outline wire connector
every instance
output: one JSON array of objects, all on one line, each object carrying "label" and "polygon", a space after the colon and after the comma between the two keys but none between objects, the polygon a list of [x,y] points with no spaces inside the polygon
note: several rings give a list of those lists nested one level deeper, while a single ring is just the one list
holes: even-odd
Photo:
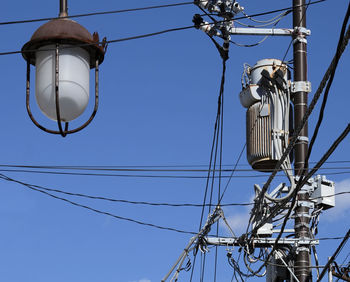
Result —
[{"label": "wire connector", "polygon": [[310,93],[312,90],[311,86],[311,82],[309,81],[294,81],[296,82],[291,82],[291,92],[294,93],[301,92],[305,92]]}]

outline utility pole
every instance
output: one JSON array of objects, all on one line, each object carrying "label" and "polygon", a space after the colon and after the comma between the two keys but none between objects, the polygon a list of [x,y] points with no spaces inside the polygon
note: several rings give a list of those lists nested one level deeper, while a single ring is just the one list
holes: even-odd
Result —
[{"label": "utility pole", "polygon": [[[294,174],[290,174],[291,167],[291,161],[288,156],[281,157],[289,145],[288,137],[292,136],[289,124],[281,122],[289,119],[289,110],[290,98],[294,105],[294,127],[299,129],[308,110],[308,94],[311,90],[311,84],[308,80],[307,73],[307,42],[306,37],[312,33],[306,27],[306,14],[307,6],[304,0],[293,0],[293,29],[243,27],[234,27],[234,16],[244,10],[237,1],[212,1],[196,0],[195,2],[200,8],[225,19],[223,21],[205,22],[201,15],[196,14],[193,19],[195,27],[207,33],[211,38],[216,37],[227,39],[232,35],[292,36],[294,69],[293,79],[287,83],[288,79],[285,63],[277,59],[264,59],[257,62],[253,67],[245,66],[242,81],[242,91],[239,95],[241,104],[247,109],[247,158],[253,169],[269,172],[275,172],[277,163],[286,174],[290,182],[290,187],[280,184],[270,193],[264,191],[264,198],[268,200],[267,204],[270,208],[279,207],[281,201],[290,200],[298,187],[295,206],[288,206],[284,208],[294,208],[294,228],[295,238],[282,237],[284,230],[274,229],[273,224],[267,221],[263,221],[256,231],[256,237],[252,236],[251,242],[245,242],[245,237],[235,238],[210,237],[207,232],[200,231],[196,236],[205,240],[191,239],[190,243],[167,275],[165,281],[177,266],[173,279],[177,279],[185,257],[191,247],[206,252],[208,245],[242,247],[242,244],[250,244],[255,248],[270,248],[269,261],[265,261],[267,271],[266,278],[268,282],[284,281],[311,282],[312,278],[310,253],[311,247],[317,245],[319,241],[313,238],[310,228],[311,211],[316,207],[325,210],[335,206],[334,197],[328,199],[329,195],[334,195],[334,182],[328,180],[323,176],[317,176],[311,179],[299,190],[298,183],[308,173],[308,126],[307,121],[299,133],[294,148]],[[256,183],[255,188],[257,200],[263,190]],[[260,218],[255,215],[251,218],[253,224],[259,225]],[[249,268],[251,275],[257,275],[265,265],[263,265],[256,272]],[[292,250],[297,249],[287,254],[283,251],[287,246]],[[278,238],[272,235],[279,232]],[[229,260],[232,254],[228,253]],[[327,196],[328,201],[322,197]],[[222,211],[221,217],[225,219]]]},{"label": "utility pole", "polygon": [[[306,11],[305,0],[293,0],[293,26],[297,31],[293,37],[294,80],[296,91],[293,98],[294,105],[295,129],[299,126],[307,110],[308,104],[308,93],[304,90],[307,86],[307,42],[304,34],[306,26]],[[309,210],[309,191],[302,189],[298,192],[297,199],[297,206],[295,212],[295,237],[301,239],[310,239],[310,230],[309,223],[310,219]],[[306,160],[308,148],[308,127],[307,122],[301,132],[295,147],[295,162],[294,167],[296,176],[301,176],[307,171],[308,167]],[[304,247],[297,248],[295,264],[295,274],[300,282],[312,281],[310,266],[310,247]]]}]

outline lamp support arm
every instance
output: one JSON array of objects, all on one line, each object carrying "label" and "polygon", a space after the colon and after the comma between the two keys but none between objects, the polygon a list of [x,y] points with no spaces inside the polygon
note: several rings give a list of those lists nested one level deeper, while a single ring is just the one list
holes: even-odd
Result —
[{"label": "lamp support arm", "polygon": [[59,17],[67,17],[68,15],[68,11],[67,0],[60,0],[60,10]]}]

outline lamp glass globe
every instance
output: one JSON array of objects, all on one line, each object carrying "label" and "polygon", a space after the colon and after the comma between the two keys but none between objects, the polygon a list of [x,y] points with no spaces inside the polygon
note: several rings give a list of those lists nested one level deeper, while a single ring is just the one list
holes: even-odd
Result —
[{"label": "lamp glass globe", "polygon": [[[60,115],[61,121],[66,122],[72,121],[81,115],[87,106],[89,99],[89,93],[90,59],[87,51],[79,47],[72,47],[68,45],[61,45],[59,52],[59,97]],[[38,49],[36,53],[36,82],[35,86],[36,100],[42,112],[49,118],[57,121],[55,97],[55,45],[47,45]]]}]

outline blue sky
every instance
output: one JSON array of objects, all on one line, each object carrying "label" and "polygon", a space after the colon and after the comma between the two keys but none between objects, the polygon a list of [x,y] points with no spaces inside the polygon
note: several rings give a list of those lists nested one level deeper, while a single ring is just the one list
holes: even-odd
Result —
[{"label": "blue sky", "polygon": [[[26,64],[21,55],[1,56],[2,100],[0,104],[2,127],[0,154],[2,165],[77,166],[199,166],[208,164],[219,90],[221,70],[221,60],[213,44],[202,31],[191,29],[148,38],[110,44],[104,61],[100,69],[100,106],[95,120],[83,131],[63,138],[45,133],[34,126],[26,114],[25,91]],[[0,180],[0,217],[2,231],[0,237],[0,279],[5,282],[34,281],[139,282],[158,281],[166,274],[189,240],[191,235],[161,230],[135,224],[92,212],[49,197],[20,185]],[[2,171],[4,174],[24,182],[77,193],[137,201],[179,203],[202,203],[206,179],[178,178],[75,176]],[[238,100],[243,63],[255,64],[259,59],[284,57],[290,38],[268,38],[264,43],[255,48],[230,47],[225,88],[225,111],[223,163],[231,165],[235,163],[245,142],[245,110]],[[195,5],[176,7],[122,14],[87,17],[76,20],[91,32],[96,31],[109,40],[191,25],[193,14],[201,12]],[[313,33],[308,39],[308,60],[309,78],[315,91],[334,54],[348,0],[329,1],[309,7],[306,23]],[[330,93],[323,123],[310,161],[318,161],[349,122],[350,97],[348,89],[350,53],[347,49],[340,61]],[[198,230],[201,209],[186,207],[148,207],[68,197],[70,200],[121,216],[159,225],[190,231]],[[4,2],[0,14],[1,21],[54,17],[58,14],[58,1],[15,1]],[[349,228],[348,195],[337,197],[337,207],[322,214],[318,237],[342,237]],[[69,15],[173,3],[177,1],[77,1],[68,1]],[[259,178],[248,177],[232,178],[223,202],[228,203],[250,202],[254,183],[263,184],[269,175],[252,171],[236,173],[245,176],[259,175]],[[42,22],[0,26],[2,41],[0,52],[20,50]],[[291,1],[242,1],[246,13],[252,14],[291,6]],[[246,207],[225,208],[225,215],[239,234],[249,211]],[[219,250],[218,281],[231,281],[232,269],[227,263],[225,246]],[[323,266],[340,241],[323,241],[318,248],[319,263]],[[333,154],[329,161],[350,161],[349,136]],[[337,174],[326,176],[337,183],[337,191],[350,191],[350,174]],[[207,255],[206,281],[212,281],[214,250]],[[322,172],[349,172],[349,163],[330,163],[324,166],[337,169]],[[56,127],[40,113],[33,100],[33,110],[40,121],[51,127]],[[254,44],[259,38],[235,36],[234,41]],[[309,130],[312,135],[319,109],[319,104],[310,119]],[[291,14],[280,22],[279,27],[290,28],[292,19]],[[193,172],[168,172],[161,175],[205,175]],[[350,250],[347,244],[337,261],[342,262]],[[244,153],[238,168],[249,168]],[[180,281],[189,281],[189,273],[181,272]],[[194,281],[198,281],[199,267],[197,262]],[[228,235],[226,228],[220,228],[220,234]],[[286,59],[293,59],[291,50]],[[265,281],[253,277],[250,281]],[[285,180],[278,178],[274,184]],[[158,171],[149,175],[160,175]]]}]

